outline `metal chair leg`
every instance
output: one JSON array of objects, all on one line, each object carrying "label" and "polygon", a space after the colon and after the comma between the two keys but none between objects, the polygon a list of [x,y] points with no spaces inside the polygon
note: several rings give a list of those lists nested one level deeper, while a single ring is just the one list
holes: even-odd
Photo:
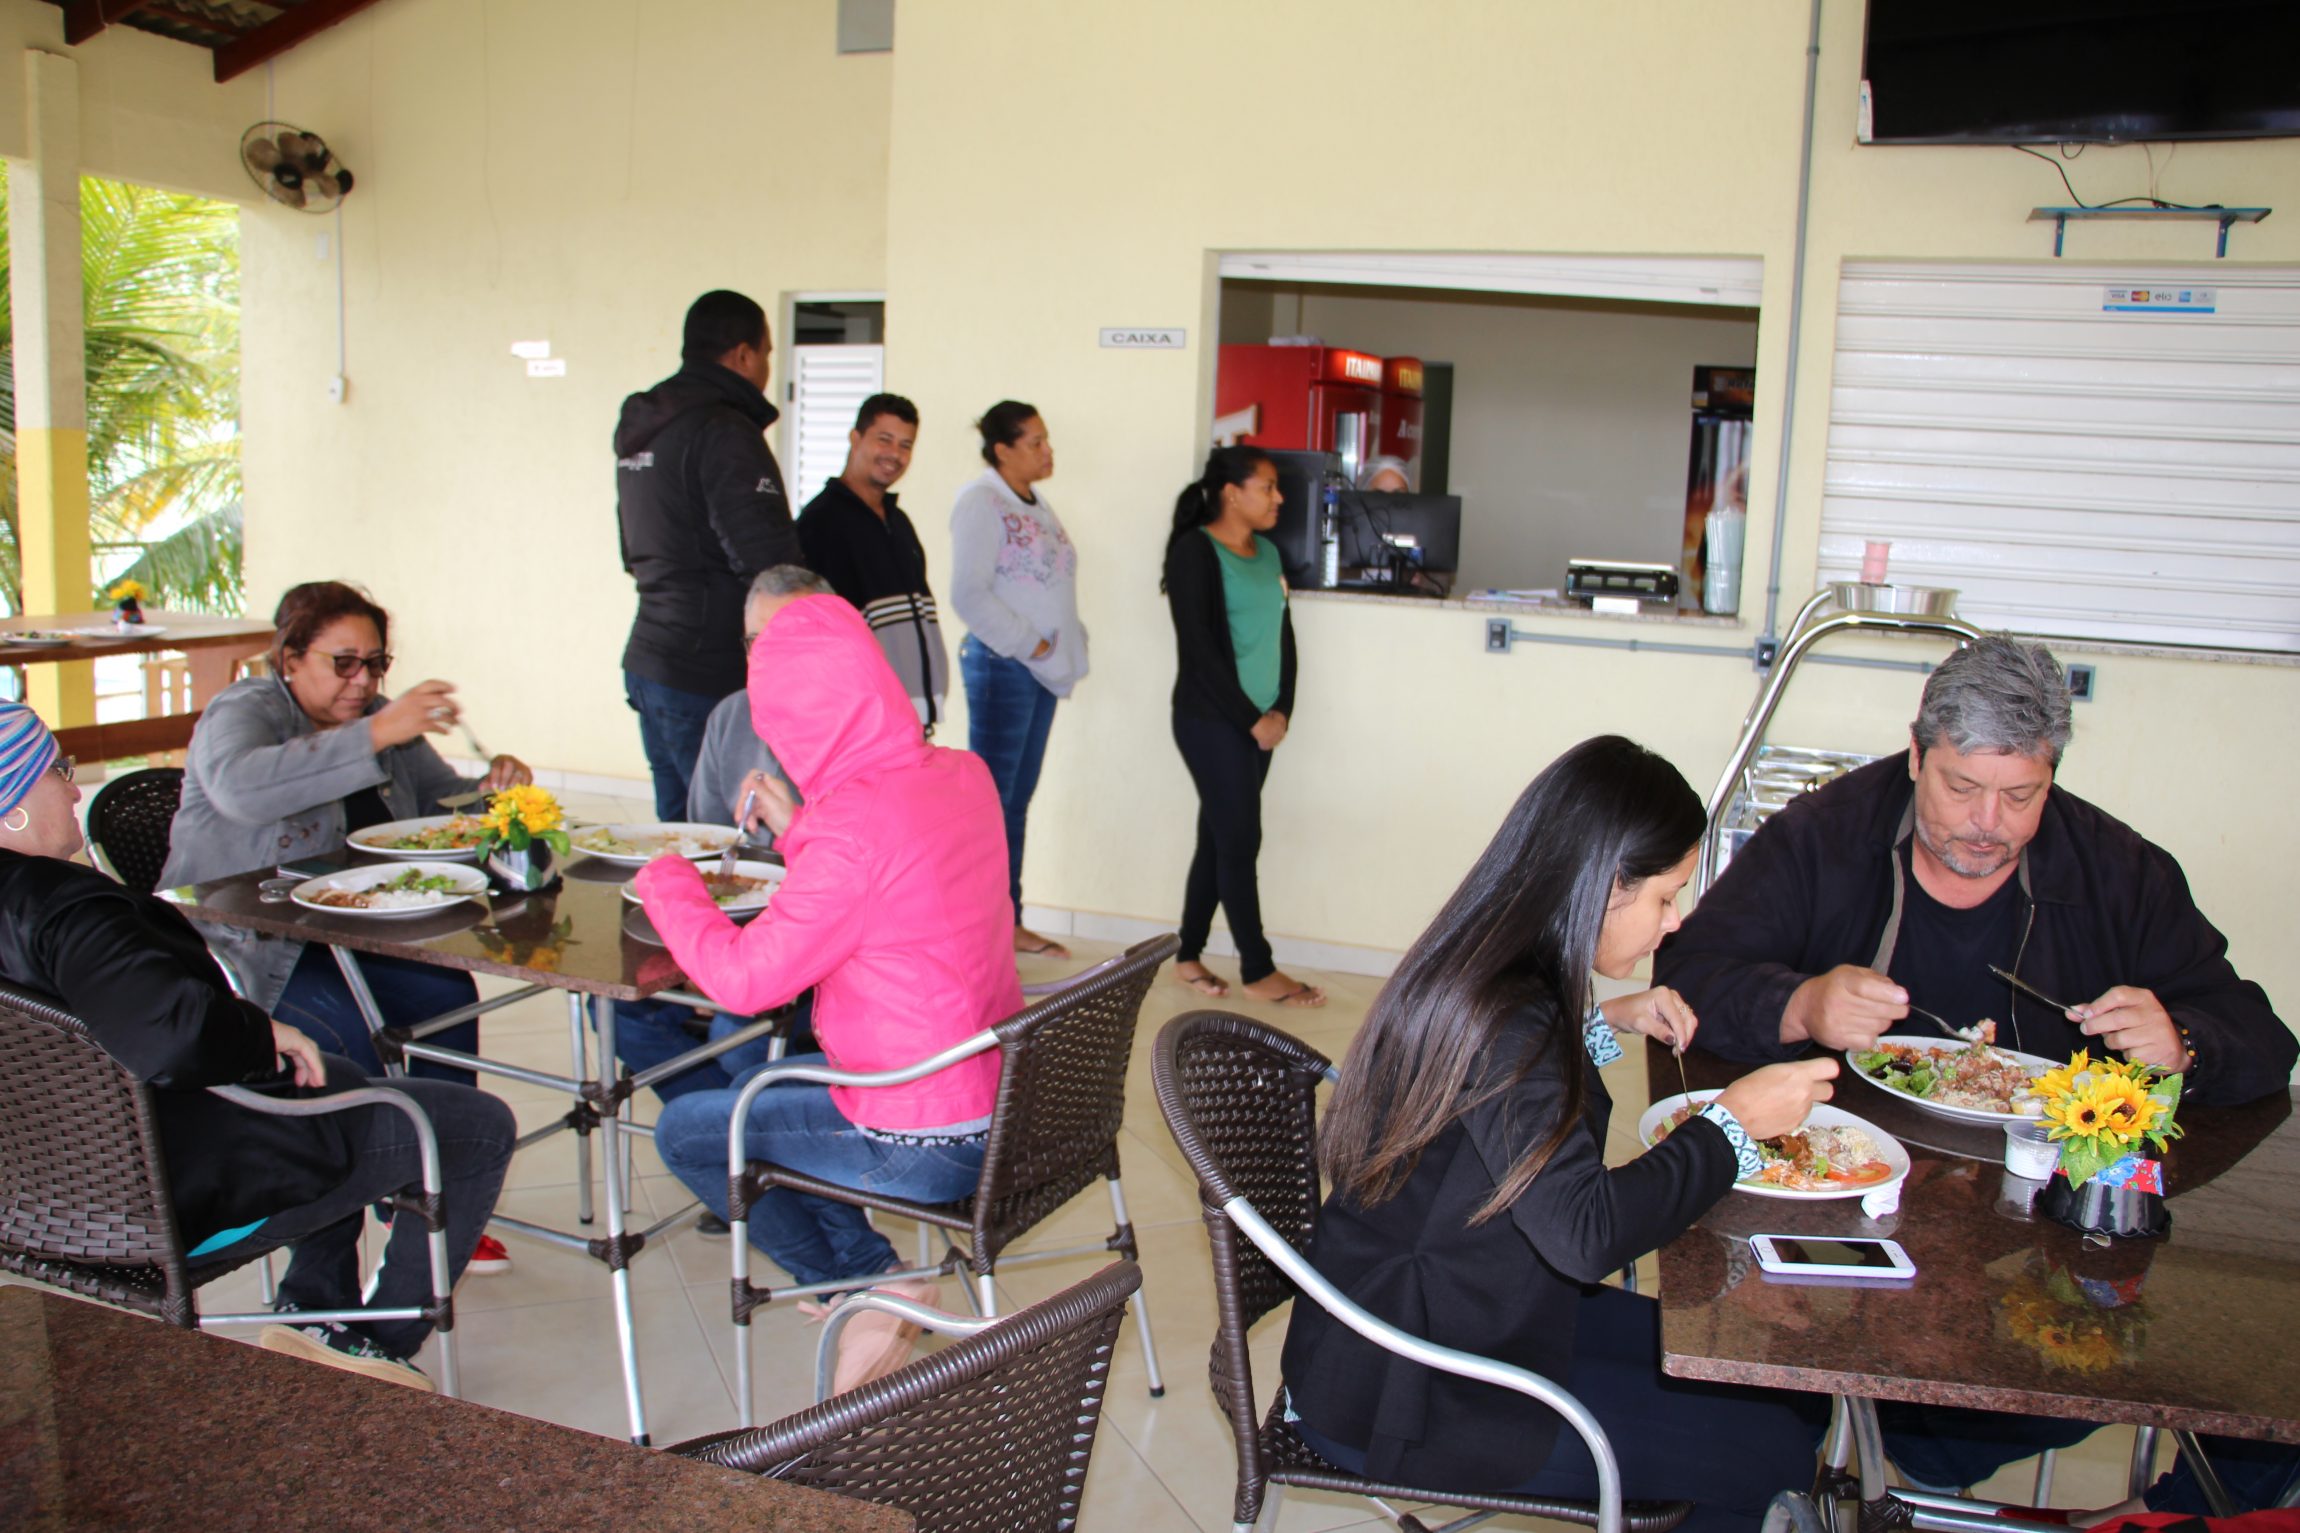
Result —
[{"label": "metal chair leg", "polygon": [[[1146,1297],[1138,1292],[1131,1302],[1143,1348],[1150,1395],[1154,1398],[1162,1397],[1165,1391],[1157,1357]],[[1116,1176],[1106,1178],[1116,1226],[1126,1254],[1131,1257],[1135,1254],[1127,1208],[1121,1183]]]},{"label": "metal chair leg", "polygon": [[977,1290],[976,1306],[980,1315],[985,1318],[996,1317],[998,1312],[994,1280],[992,1274],[984,1273],[976,1278]]},{"label": "metal chair leg", "polygon": [[277,1287],[270,1252],[265,1252],[258,1264],[259,1299],[266,1307],[277,1307]]}]

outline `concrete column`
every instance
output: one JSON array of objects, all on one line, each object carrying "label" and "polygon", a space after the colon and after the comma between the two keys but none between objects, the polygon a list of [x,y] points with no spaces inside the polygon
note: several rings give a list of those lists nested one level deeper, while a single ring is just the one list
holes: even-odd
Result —
[{"label": "concrete column", "polygon": [[[24,56],[29,157],[10,161],[8,195],[18,483],[18,541],[25,612],[37,614],[85,613],[91,607],[92,581],[83,310],[79,105],[76,62],[64,56],[28,49]],[[92,665],[81,663],[27,666],[29,701],[53,727],[94,723]]]}]

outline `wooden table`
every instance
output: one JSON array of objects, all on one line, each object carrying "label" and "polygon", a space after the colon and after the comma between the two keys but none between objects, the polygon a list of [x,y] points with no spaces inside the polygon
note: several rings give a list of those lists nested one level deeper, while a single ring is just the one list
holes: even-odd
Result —
[{"label": "wooden table", "polygon": [[[775,1023],[764,1021],[633,1077],[618,1071],[614,1003],[664,996],[708,1007],[708,999],[681,989],[684,977],[639,910],[620,895],[637,870],[581,856],[565,866],[556,889],[518,897],[494,896],[485,908],[466,901],[430,915],[382,917],[322,911],[264,898],[264,884],[284,882],[272,868],[162,892],[194,920],[329,946],[377,1042],[378,1055],[395,1074],[404,1058],[428,1059],[565,1093],[571,1101],[566,1117],[521,1139],[520,1148],[557,1132],[575,1132],[579,1222],[593,1222],[589,1135],[600,1134],[607,1230],[604,1236],[557,1230],[498,1213],[491,1226],[588,1254],[609,1268],[632,1440],[648,1441],[628,1265],[655,1235],[688,1215],[677,1210],[644,1229],[625,1228],[630,1198],[625,1135],[653,1133],[628,1117],[632,1095],[656,1080],[773,1032]],[[569,1007],[570,1071],[563,1076],[504,1063],[423,1041],[447,1027],[548,990],[564,993]],[[357,959],[364,952],[523,981],[522,988],[410,1026],[386,1026]],[[327,866],[371,865],[374,858],[348,854],[324,861]],[[596,1033],[595,1063],[588,1035]]]},{"label": "wooden table", "polygon": [[[1856,1198],[1803,1204],[1731,1194],[1659,1255],[1664,1371],[1675,1376],[1834,1394],[1853,1402],[1900,1400],[2300,1444],[2300,1360],[2294,1356],[2293,1317],[2300,1314],[2300,1128],[2289,1091],[2234,1109],[2182,1105],[2184,1135],[2165,1158],[2173,1225],[2167,1238],[2096,1244],[2033,1211],[2037,1184],[2004,1171],[2000,1129],[1947,1122],[1845,1072],[1834,1102],[1903,1140],[1914,1163],[1897,1212],[1871,1221]],[[1746,1240],[1755,1233],[1892,1236],[1906,1248],[1919,1273],[1909,1282],[1838,1286],[1775,1281],[1756,1270]],[[1722,1086],[1748,1069],[1693,1050],[1684,1063],[1694,1089]],[[1676,1065],[1665,1050],[1648,1048],[1648,1082],[1656,1100],[1678,1090]]]},{"label": "wooden table", "polygon": [[623,1533],[684,1533],[693,1529],[775,1530],[779,1533],[896,1533],[915,1524],[903,1511],[644,1449],[526,1417],[377,1381],[40,1290],[0,1287],[0,1526],[43,1533],[92,1528],[160,1533],[223,1528],[324,1529],[331,1533],[425,1529],[614,1528]]},{"label": "wooden table", "polygon": [[72,726],[56,730],[60,752],[83,761],[103,761],[185,749],[203,707],[237,678],[241,665],[269,648],[276,633],[271,623],[203,614],[148,610],[146,626],[166,630],[158,635],[76,639],[64,645],[27,645],[9,642],[8,635],[32,631],[59,631],[112,626],[112,612],[0,617],[0,664],[25,665],[87,661],[118,655],[182,652],[189,663],[192,707],[189,712],[115,723]]}]

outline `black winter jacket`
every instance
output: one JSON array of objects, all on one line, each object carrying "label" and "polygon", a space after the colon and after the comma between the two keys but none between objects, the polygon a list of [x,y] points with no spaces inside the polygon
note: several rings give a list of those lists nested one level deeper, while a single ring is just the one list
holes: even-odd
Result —
[{"label": "black winter jacket", "polygon": [[915,528],[891,491],[884,494],[884,517],[872,509],[840,478],[834,478],[802,509],[796,526],[807,565],[829,582],[835,592],[864,615],[889,662],[920,709],[930,737],[940,719],[948,685],[948,658],[937,609],[928,586],[926,556]]},{"label": "black winter jacket", "polygon": [[53,858],[0,851],[0,979],[53,998],[88,1025],[97,1044],[153,1090],[155,1115],[180,1229],[187,1249],[210,1236],[316,1200],[348,1177],[353,1162],[345,1115],[298,1119],[257,1115],[205,1092],[209,1085],[246,1084],[286,1098],[326,1094],[297,1087],[276,1066],[270,1020],[260,1008],[233,995],[197,932],[173,905],[130,890],[89,868]]},{"label": "black winter jacket", "polygon": [[[2025,851],[2020,875],[2025,938],[2014,970],[2048,995],[2081,1004],[2120,984],[2149,989],[2190,1034],[2198,1061],[2184,1083],[2184,1099],[2222,1105],[2246,1102],[2287,1087],[2300,1046],[2257,984],[2243,980],[2226,960],[2226,940],[2196,907],[2177,861],[2121,822],[2056,784],[2049,792],[2038,832]],[[1804,1052],[1806,1044],[1782,1045],[1778,1025],[1792,992],[1807,979],[1842,964],[1871,965],[1891,909],[1902,820],[1914,796],[1904,753],[1859,769],[1780,810],[1745,846],[1655,958],[1655,982],[1678,989],[1701,1018],[1701,1046],[1730,1059],[1771,1062]],[[2009,1045],[2015,1019],[2027,1052],[2060,1059],[2098,1044],[2061,1015],[2007,988],[1998,1037]],[[1913,1018],[1898,1031],[1933,1031]]]},{"label": "black winter jacket", "polygon": [[748,381],[717,363],[691,364],[653,388],[627,397],[614,435],[622,561],[638,586],[639,602],[623,658],[624,669],[664,685],[715,699],[745,686],[741,615],[751,578],[766,567],[803,561],[781,474],[763,434],[779,413]]},{"label": "black winter jacket", "polygon": [[[1221,565],[1211,536],[1200,532],[1180,538],[1170,547],[1164,566],[1165,589],[1177,638],[1178,670],[1171,702],[1175,713],[1227,721],[1248,733],[1262,715],[1241,684],[1224,595]],[[1292,719],[1298,663],[1289,600],[1282,622],[1280,691],[1270,711]]]},{"label": "black winter jacket", "polygon": [[[1612,1102],[1574,1024],[1558,1025],[1531,1008],[1506,1025],[1483,1068],[1510,1073],[1555,1030],[1546,1055],[1511,1087],[1452,1122],[1422,1153],[1403,1189],[1370,1209],[1337,1191],[1323,1203],[1308,1253],[1317,1269],[1357,1303],[1416,1337],[1523,1367],[1554,1380],[1572,1374],[1577,1307],[1585,1288],[1682,1233],[1729,1191],[1736,1174],[1736,1156],[1716,1124],[1698,1118],[1621,1167],[1602,1161]],[[1544,1465],[1562,1422],[1550,1409],[1505,1388],[1441,1374],[1373,1346],[1308,1299],[1295,1301],[1282,1366],[1294,1408],[1320,1435],[1366,1452],[1369,1476],[1401,1483],[1494,1491],[1525,1482]],[[1582,1070],[1586,1094],[1581,1121],[1507,1212],[1472,1227],[1469,1220],[1521,1156],[1548,1137],[1561,1109],[1566,1069]]]}]

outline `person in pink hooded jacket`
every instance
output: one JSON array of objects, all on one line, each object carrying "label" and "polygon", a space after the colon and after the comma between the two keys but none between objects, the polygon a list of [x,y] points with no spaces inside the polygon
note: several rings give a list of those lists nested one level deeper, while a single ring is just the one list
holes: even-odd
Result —
[{"label": "person in pink hooded jacket", "polygon": [[[762,777],[762,811],[788,866],[766,912],[740,928],[716,908],[694,864],[667,855],[638,875],[643,905],[687,977],[730,1012],[753,1015],[815,987],[814,1030],[828,1060],[839,1068],[872,1072],[911,1063],[966,1039],[1020,1009],[1002,811],[990,772],[976,755],[926,744],[915,709],[859,613],[835,596],[790,599],[767,622],[749,657],[747,689],[756,728],[805,800],[800,807]],[[846,1186],[939,1203],[970,1195],[978,1179],[1001,1066],[994,1049],[909,1084],[868,1089],[780,1083],[757,1096],[744,1129],[749,1154]],[[749,1237],[800,1285],[868,1280],[902,1265],[859,1208],[776,1188],[750,1209]],[[726,1155],[736,1089],[691,1092],[666,1104],[656,1126],[656,1145],[668,1167],[718,1215],[726,1216]],[[838,1383],[842,1390],[901,1365],[911,1334],[884,1315],[860,1315],[843,1333]],[[932,1285],[890,1285],[932,1302]]]}]

